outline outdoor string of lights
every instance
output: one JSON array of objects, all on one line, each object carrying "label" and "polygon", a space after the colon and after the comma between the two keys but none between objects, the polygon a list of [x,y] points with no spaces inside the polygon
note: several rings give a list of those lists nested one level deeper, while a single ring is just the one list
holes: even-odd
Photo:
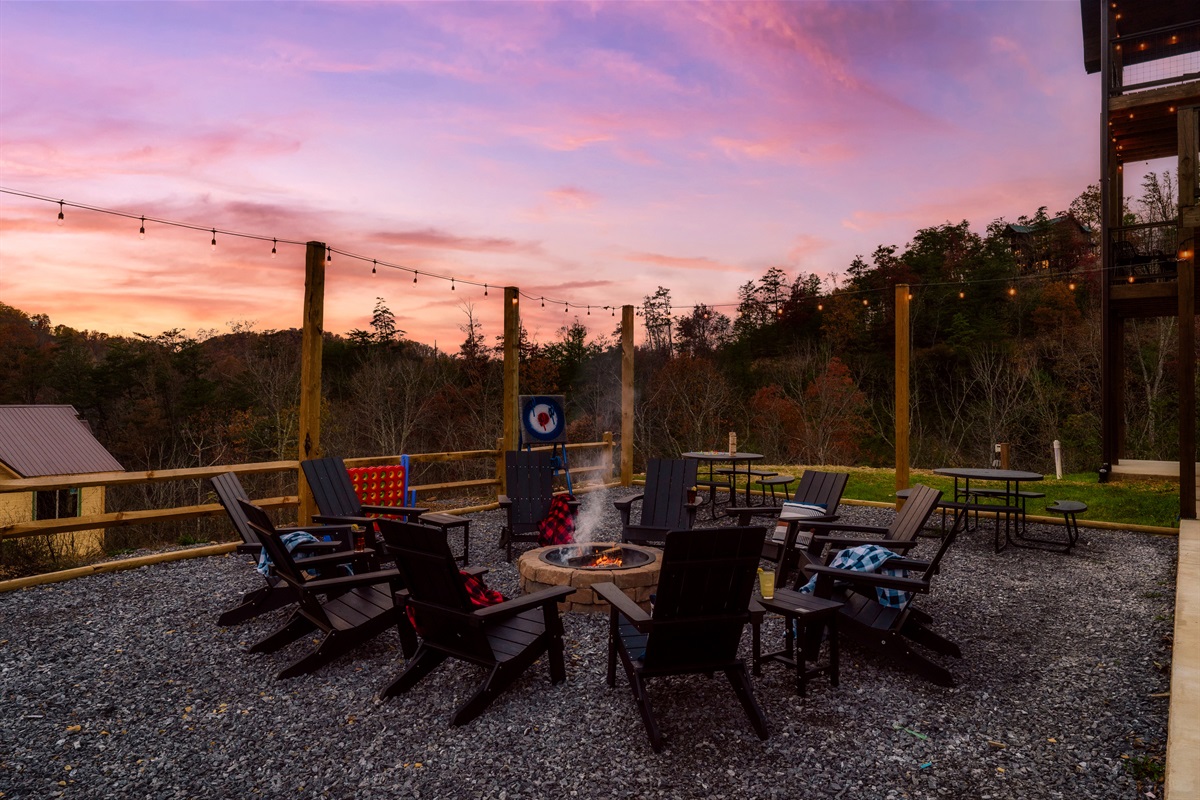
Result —
[{"label": "outdoor string of lights", "polygon": [[[66,219],[65,209],[77,209],[137,221],[139,239],[145,240],[147,222],[164,226],[203,232],[210,235],[210,247],[216,251],[218,236],[244,239],[271,243],[270,258],[276,258],[279,245],[308,246],[305,242],[173,220],[69,201],[0,186],[0,193],[49,203],[58,206],[56,224],[63,227]],[[1016,297],[1018,284],[1029,281],[1067,280],[1069,289],[1074,292],[1081,277],[1114,269],[1102,266],[1064,273],[1035,274],[956,281],[916,283],[910,285],[909,300],[913,289],[952,286],[958,286],[958,299],[966,299],[968,287],[999,283],[1008,284],[1007,295]],[[381,268],[412,274],[412,283],[417,284],[420,276],[448,282],[453,292],[460,284],[484,289],[482,294],[488,298],[490,289],[502,283],[483,282],[418,269],[326,245],[326,261],[332,263],[334,254],[352,260],[370,264],[373,275]],[[572,309],[586,310],[586,315],[591,316],[592,309],[608,310],[614,318],[617,304],[587,304],[551,298],[518,290],[519,295],[531,301],[539,301],[541,308],[562,306],[565,314]],[[862,306],[871,306],[871,295],[885,294],[892,290],[885,288],[834,290],[839,297],[861,297]],[[667,306],[668,311],[692,309],[700,305],[706,309],[737,308],[742,302],[712,304],[698,303]],[[834,296],[834,292],[812,295],[807,300],[816,302],[818,311],[824,311],[824,303]],[[783,304],[776,307],[775,314],[783,316]]]}]

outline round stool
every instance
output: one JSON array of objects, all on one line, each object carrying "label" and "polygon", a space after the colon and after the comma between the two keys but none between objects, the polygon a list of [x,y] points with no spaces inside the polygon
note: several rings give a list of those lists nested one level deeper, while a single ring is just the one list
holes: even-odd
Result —
[{"label": "round stool", "polygon": [[778,505],[775,492],[776,487],[782,488],[784,495],[782,500],[787,500],[788,486],[796,480],[793,476],[778,474],[775,475],[762,477],[754,483],[770,491],[772,506]]},{"label": "round stool", "polygon": [[1067,530],[1068,540],[1067,546],[1064,552],[1069,553],[1078,540],[1078,526],[1076,514],[1087,511],[1088,507],[1084,502],[1066,500],[1059,500],[1045,507],[1047,512],[1063,514],[1064,524]]}]

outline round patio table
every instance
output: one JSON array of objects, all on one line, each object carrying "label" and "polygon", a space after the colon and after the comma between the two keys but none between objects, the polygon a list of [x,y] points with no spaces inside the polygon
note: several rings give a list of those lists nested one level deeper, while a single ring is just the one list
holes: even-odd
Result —
[{"label": "round patio table", "polygon": [[[934,474],[954,478],[954,501],[958,501],[960,497],[970,500],[971,491],[970,486],[971,480],[1005,482],[1005,501],[1020,508],[1018,536],[1023,532],[1025,524],[1024,501],[1020,494],[1020,485],[1024,482],[1034,482],[1044,480],[1044,475],[1035,472],[990,468],[940,468],[933,470]],[[1005,514],[1005,545],[1014,543],[1011,538],[1009,520],[1012,518]],[[964,480],[964,486],[960,492],[959,479]],[[1002,547],[997,540],[996,551],[1000,551]]]},{"label": "round patio table", "polygon": [[[729,487],[731,508],[737,508],[735,487],[737,477],[739,473],[738,465],[743,462],[746,464],[746,476],[745,503],[748,508],[751,504],[750,495],[750,462],[763,459],[763,454],[744,452],[739,451],[732,453],[725,451],[696,451],[683,453],[681,457],[695,459],[708,464],[708,485],[715,486],[714,465],[718,463],[730,463],[733,468],[730,478]],[[710,491],[710,504],[711,514],[715,519],[715,491]]]}]

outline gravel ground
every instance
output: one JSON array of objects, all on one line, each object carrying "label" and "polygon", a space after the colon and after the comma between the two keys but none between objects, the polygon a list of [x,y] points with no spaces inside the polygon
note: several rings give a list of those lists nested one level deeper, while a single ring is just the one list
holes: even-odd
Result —
[{"label": "gravel ground", "polygon": [[[774,798],[1128,798],[1148,796],[1129,768],[1163,753],[1166,727],[1168,686],[1176,541],[1170,538],[1084,529],[1081,544],[1071,556],[1015,549],[993,555],[989,535],[962,535],[947,556],[933,592],[919,603],[964,651],[963,660],[946,659],[959,688],[936,688],[848,644],[844,649],[840,689],[816,679],[801,700],[783,667],[766,667],[754,687],[772,725],[769,741],[757,740],[724,678],[682,677],[653,681],[650,694],[668,741],[663,754],[653,755],[622,673],[616,691],[605,687],[605,618],[567,614],[568,681],[552,688],[543,659],[480,718],[459,730],[448,726],[451,713],[482,677],[482,669],[460,664],[445,665],[407,695],[380,704],[374,694],[402,667],[398,639],[391,631],[314,674],[285,682],[271,677],[309,647],[306,639],[272,655],[248,655],[242,650],[287,618],[283,611],[231,628],[217,628],[214,617],[259,581],[244,558],[233,555],[170,563],[0,594],[0,796],[96,798],[563,798],[567,797]],[[502,516],[491,512],[472,517],[473,562],[493,567],[489,582],[509,595],[516,592],[516,573],[495,547]],[[889,510],[843,507],[847,521],[886,525]],[[584,502],[605,514],[604,529],[616,527],[616,515],[598,493]],[[763,630],[768,641],[782,634],[778,620]]]}]

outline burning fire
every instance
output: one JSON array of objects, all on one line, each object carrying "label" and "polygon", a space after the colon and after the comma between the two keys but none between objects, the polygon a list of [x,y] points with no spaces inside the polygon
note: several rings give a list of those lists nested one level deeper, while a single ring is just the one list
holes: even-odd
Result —
[{"label": "burning fire", "polygon": [[617,567],[623,564],[622,550],[618,547],[614,547],[597,553],[591,559],[590,566],[595,567]]}]

